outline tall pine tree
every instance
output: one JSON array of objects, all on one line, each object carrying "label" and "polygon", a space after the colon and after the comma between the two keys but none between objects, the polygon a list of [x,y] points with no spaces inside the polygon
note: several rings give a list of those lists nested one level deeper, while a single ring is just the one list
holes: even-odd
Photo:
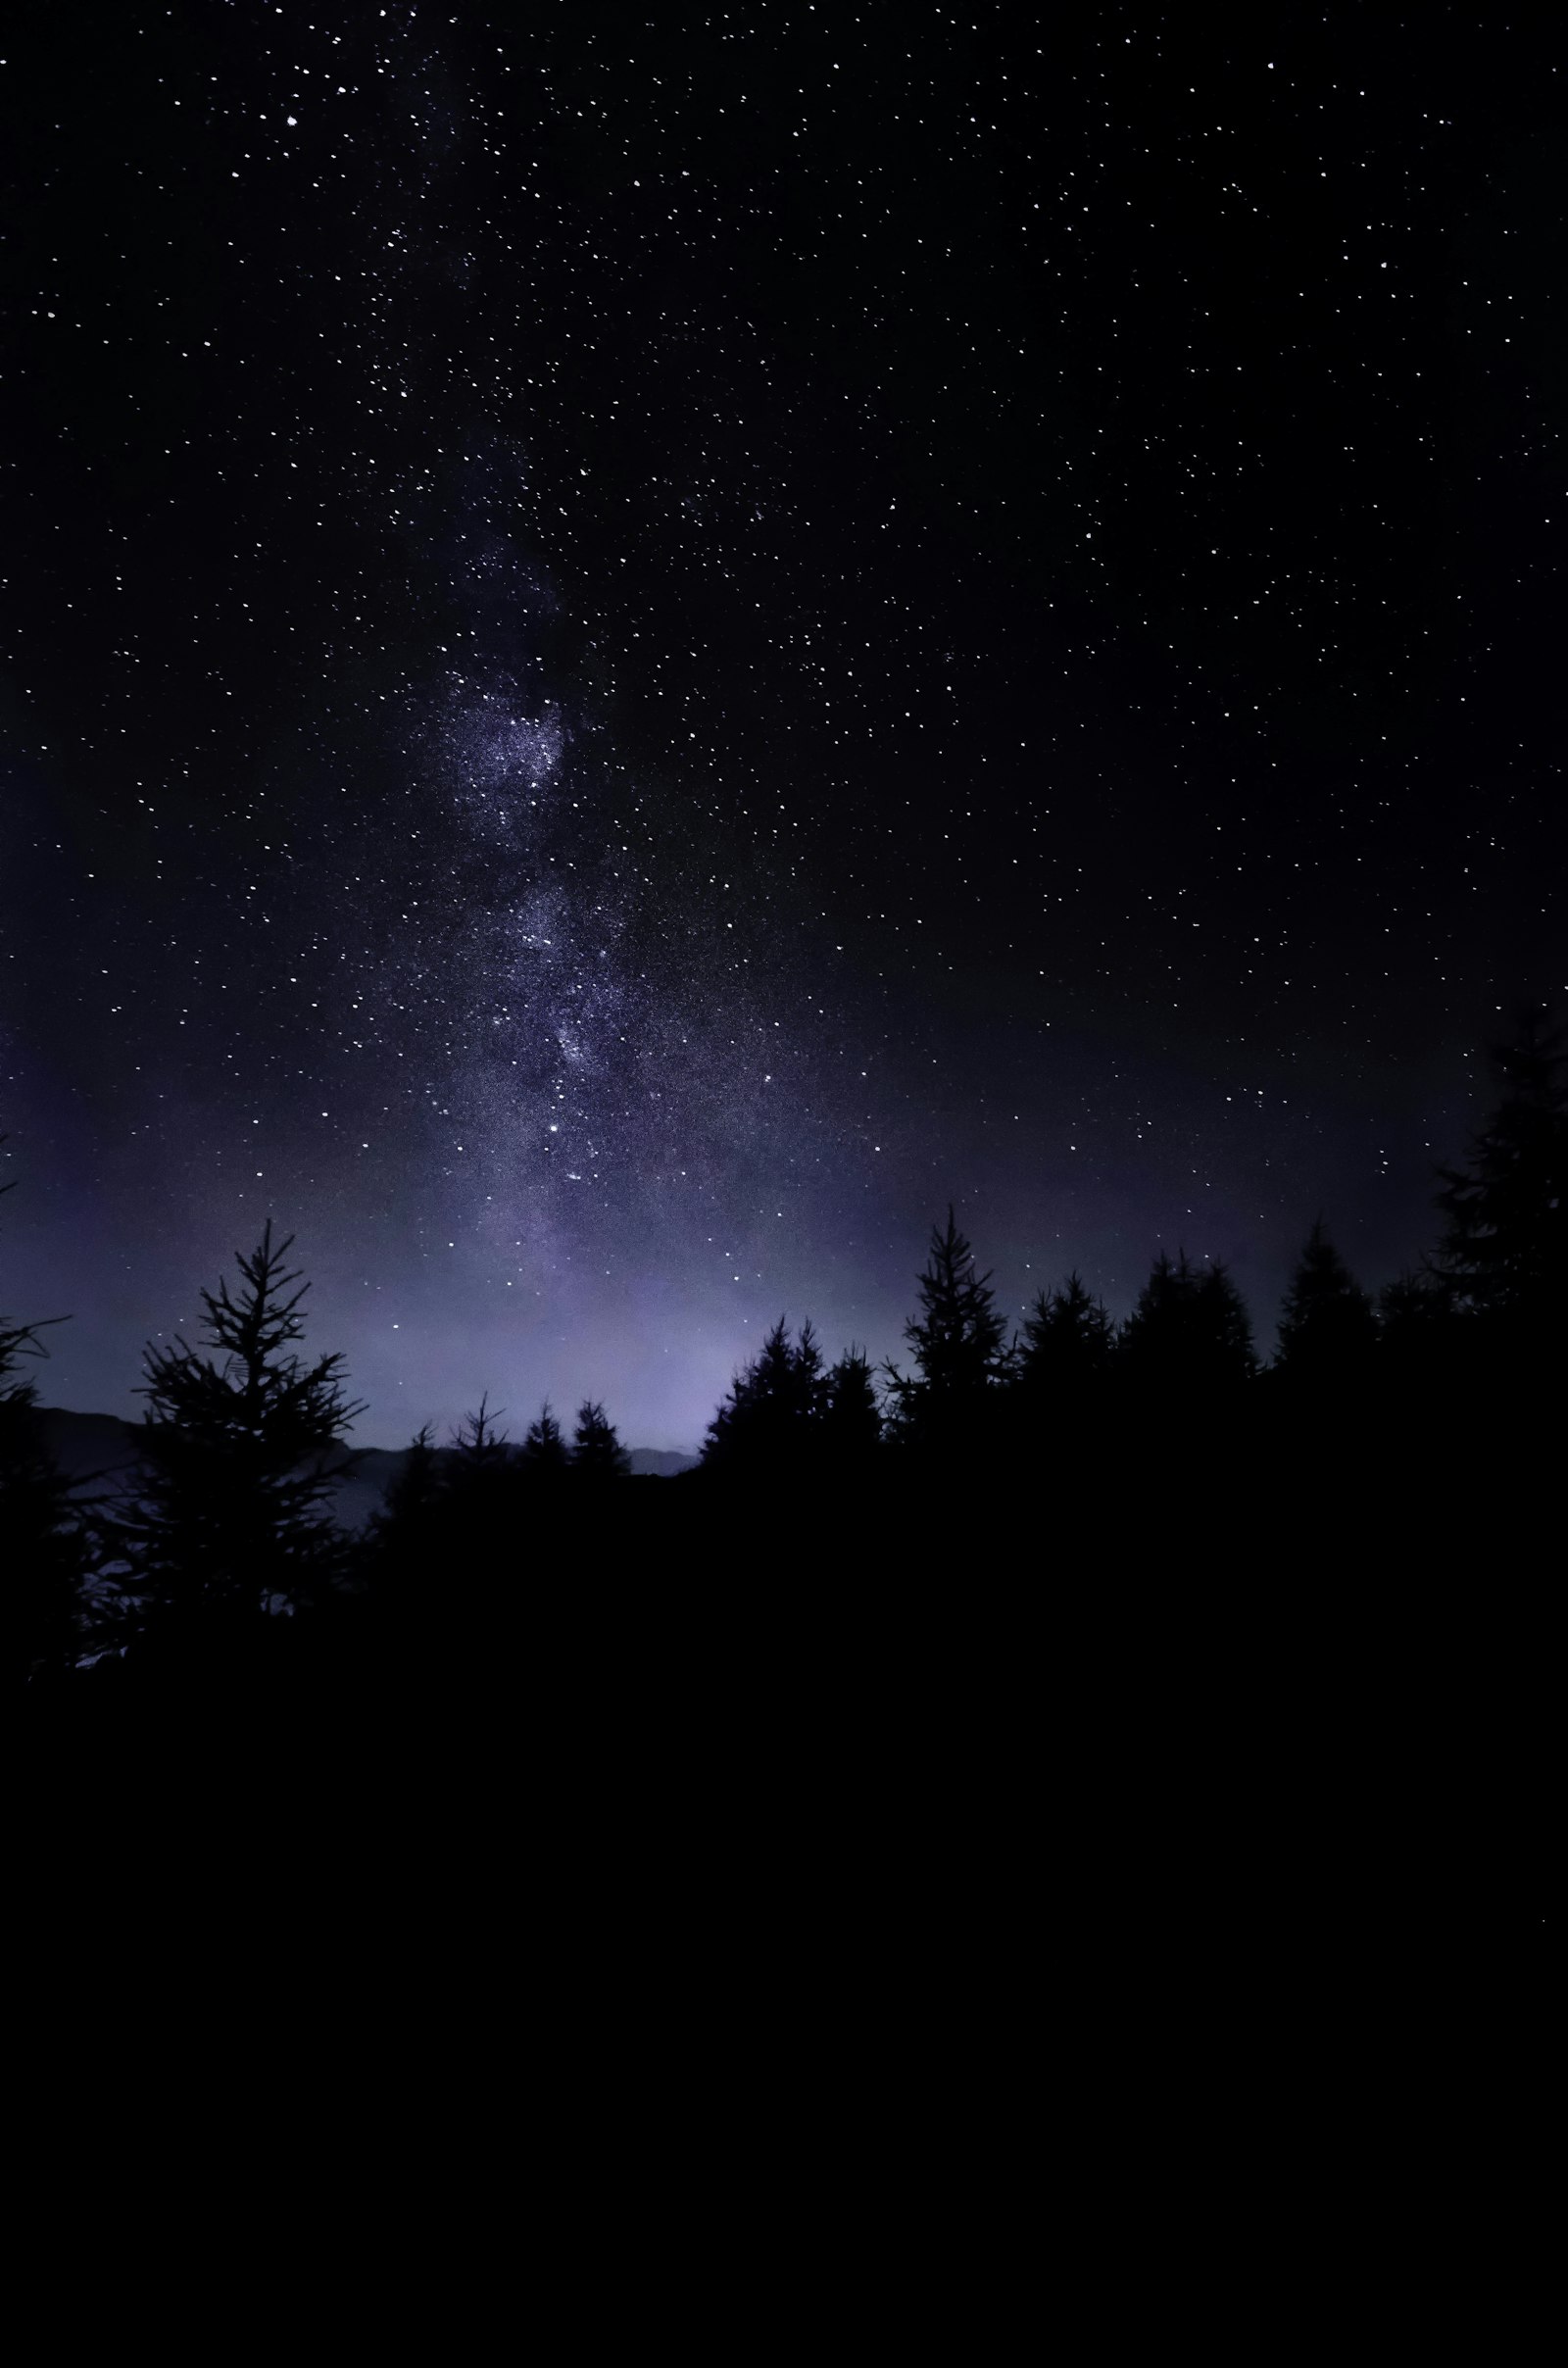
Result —
[{"label": "tall pine tree", "polygon": [[1377,1337],[1371,1299],[1358,1285],[1334,1245],[1321,1216],[1313,1224],[1289,1284],[1280,1315],[1276,1362],[1280,1374],[1316,1390],[1356,1388],[1366,1381]]},{"label": "tall pine tree", "polygon": [[821,1429],[824,1458],[837,1474],[866,1473],[875,1462],[882,1440],[882,1418],[876,1393],[874,1375],[864,1351],[853,1345],[829,1370]]},{"label": "tall pine tree", "polygon": [[1433,1265],[1455,1312],[1478,1318],[1515,1354],[1561,1356],[1568,1320],[1568,1054],[1561,1031],[1550,1029],[1544,1011],[1528,1012],[1513,1041],[1493,1053],[1503,1090],[1491,1118],[1474,1138],[1466,1167],[1443,1169],[1438,1205],[1446,1226]]},{"label": "tall pine tree", "polygon": [[1054,1292],[1041,1291],[1025,1319],[1017,1363],[1017,1378],[1022,1394],[1060,1408],[1080,1404],[1101,1388],[1111,1368],[1115,1334],[1103,1303],[1093,1299],[1076,1270]]},{"label": "tall pine tree", "polygon": [[809,1318],[793,1342],[783,1315],[767,1335],[759,1354],[740,1370],[710,1424],[701,1457],[705,1468],[732,1472],[783,1472],[813,1462],[829,1392],[820,1348]]},{"label": "tall pine tree", "polygon": [[559,1420],[554,1416],[550,1400],[545,1400],[540,1413],[528,1427],[517,1460],[519,1470],[534,1479],[557,1480],[564,1478],[570,1466],[570,1455]]},{"label": "tall pine tree", "polygon": [[1256,1370],[1250,1322],[1244,1300],[1221,1261],[1195,1267],[1182,1250],[1175,1260],[1160,1253],[1117,1342],[1117,1364],[1135,1388],[1163,1397],[1171,1408],[1234,1392]]},{"label": "tall pine tree", "polygon": [[630,1461],[622,1446],[615,1426],[610,1421],[602,1403],[585,1400],[578,1409],[571,1453],[572,1469],[579,1479],[595,1483],[623,1478],[630,1472]]},{"label": "tall pine tree", "polygon": [[917,1279],[920,1309],[904,1327],[916,1371],[909,1376],[891,1362],[886,1369],[899,1435],[907,1442],[926,1439],[973,1448],[994,1411],[993,1393],[1011,1371],[1004,1318],[996,1307],[989,1274],[977,1274],[972,1247],[956,1226],[955,1209],[950,1206],[946,1227],[933,1227],[926,1267]]},{"label": "tall pine tree", "polygon": [[294,1351],[306,1328],[300,1306],[309,1287],[285,1263],[293,1236],[274,1244],[270,1220],[254,1253],[238,1256],[240,1286],[202,1292],[205,1356],[180,1338],[171,1347],[149,1346],[145,1357],[147,1413],[140,1441],[140,1466],[117,1511],[121,1600],[139,1628],[209,1627],[308,1602],[341,1572],[347,1550],[327,1511],[336,1482],[356,1460],[343,1442],[362,1406],[344,1395],[342,1356],[331,1354],[308,1362]]},{"label": "tall pine tree", "polygon": [[497,1615],[498,1599],[507,1592],[505,1577],[514,1561],[519,1524],[517,1452],[501,1426],[505,1408],[491,1410],[486,1393],[456,1426],[442,1472],[437,1515],[441,1549],[440,1600],[434,1613],[440,1622],[482,1634]]},{"label": "tall pine tree", "polygon": [[506,1409],[490,1410],[487,1393],[481,1397],[478,1408],[466,1410],[453,1432],[452,1447],[454,1459],[453,1476],[455,1484],[465,1484],[478,1474],[495,1474],[508,1469],[514,1457],[508,1435],[499,1427]]}]

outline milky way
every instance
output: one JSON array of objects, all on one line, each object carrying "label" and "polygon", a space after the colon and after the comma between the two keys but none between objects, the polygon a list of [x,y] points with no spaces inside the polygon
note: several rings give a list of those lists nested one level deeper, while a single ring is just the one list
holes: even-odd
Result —
[{"label": "milky way", "polygon": [[1134,9],[1074,20],[896,8],[597,22],[592,11],[290,12],[49,12],[24,57],[22,480],[13,486],[16,647],[1,840],[8,987],[0,1026],[7,1307],[74,1311],[45,1381],[58,1402],[126,1411],[141,1344],[192,1320],[194,1295],[269,1213],[298,1234],[321,1344],[344,1347],[377,1442],[473,1405],[603,1396],[634,1441],[690,1446],[736,1360],[782,1310],[884,1355],[896,1347],[929,1223],[954,1199],[1012,1308],[1073,1262],[1120,1308],[1162,1243],[1234,1262],[1266,1343],[1282,1274],[1319,1209],[1372,1283],[1420,1250],[1433,1159],[1455,1150],[1486,1092],[1485,1034],[1524,992],[1562,993],[1560,753],[1547,686],[1561,626],[1550,405],[1561,311],[1541,233],[1551,146],[1549,77],[1522,35],[1475,17],[1412,45],[1354,17],[1233,41]]}]

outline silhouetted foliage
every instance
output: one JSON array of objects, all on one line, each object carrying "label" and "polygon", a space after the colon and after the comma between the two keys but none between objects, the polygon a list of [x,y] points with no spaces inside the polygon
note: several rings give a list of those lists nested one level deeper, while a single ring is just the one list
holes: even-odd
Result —
[{"label": "silhouetted foliage", "polygon": [[873,1370],[864,1352],[853,1346],[835,1363],[828,1374],[821,1425],[823,1455],[835,1472],[846,1475],[870,1469],[882,1445],[883,1425]]},{"label": "silhouetted foliage", "polygon": [[453,1442],[459,1483],[471,1474],[494,1472],[506,1468],[512,1459],[512,1448],[507,1435],[497,1427],[506,1409],[489,1410],[487,1395],[482,1396],[477,1409],[466,1411],[454,1431]]},{"label": "silhouetted foliage", "polygon": [[820,1349],[809,1320],[792,1343],[784,1315],[768,1333],[760,1352],[737,1375],[709,1427],[702,1457],[705,1467],[732,1472],[783,1469],[796,1457],[810,1457],[815,1449],[828,1396]]},{"label": "silhouetted foliage", "polygon": [[1285,1296],[1278,1331],[1277,1368],[1293,1382],[1319,1390],[1359,1387],[1367,1380],[1378,1336],[1371,1300],[1357,1284],[1328,1235],[1321,1216],[1313,1224]]},{"label": "silhouetted foliage", "polygon": [[626,1477],[630,1470],[629,1458],[621,1445],[616,1428],[609,1419],[603,1404],[586,1400],[578,1408],[571,1453],[572,1469],[579,1479],[589,1482],[603,1482]]},{"label": "silhouetted foliage", "polygon": [[1388,1394],[1387,1404],[1413,1412],[1443,1393],[1455,1360],[1457,1318],[1443,1281],[1427,1268],[1404,1273],[1382,1289],[1377,1302],[1377,1370],[1381,1389]]},{"label": "silhouetted foliage", "polygon": [[956,1226],[952,1206],[945,1228],[933,1228],[926,1267],[917,1279],[920,1309],[905,1326],[905,1338],[911,1351],[916,1372],[908,1376],[891,1362],[886,1369],[897,1428],[906,1441],[956,1439],[978,1424],[990,1393],[1009,1376],[1004,1320],[996,1307],[990,1275],[977,1275],[972,1248]]},{"label": "silhouetted foliage", "polygon": [[1188,1402],[1233,1391],[1250,1379],[1256,1367],[1245,1303],[1222,1262],[1195,1268],[1183,1250],[1175,1261],[1160,1252],[1118,1341],[1118,1365],[1136,1388],[1182,1395]]},{"label": "silhouetted foliage", "polygon": [[1452,1319],[1448,1296],[1440,1278],[1428,1271],[1408,1271],[1385,1286],[1379,1296],[1377,1317],[1380,1343],[1387,1349],[1402,1352],[1407,1344],[1412,1354],[1421,1354]]},{"label": "silhouetted foliage", "polygon": [[466,1410],[454,1430],[446,1464],[438,1479],[441,1500],[462,1535],[465,1553],[473,1551],[478,1541],[511,1519],[516,1482],[516,1450],[499,1424],[506,1409],[490,1410],[487,1392],[475,1409]]},{"label": "silhouetted foliage", "polygon": [[570,1467],[570,1455],[561,1427],[547,1399],[539,1414],[528,1428],[517,1459],[519,1470],[532,1479],[552,1481],[563,1479]]},{"label": "silhouetted foliage", "polygon": [[1475,1137],[1464,1168],[1443,1168],[1438,1205],[1446,1225],[1432,1266],[1455,1312],[1481,1320],[1497,1345],[1529,1357],[1548,1343],[1559,1356],[1568,1318],[1568,1055],[1561,1032],[1548,1028],[1544,1012],[1528,1012],[1512,1042],[1494,1049],[1494,1060],[1504,1091],[1490,1119]]},{"label": "silhouetted foliage", "polygon": [[1131,1314],[1123,1324],[1118,1340],[1120,1370],[1139,1380],[1165,1382],[1180,1375],[1192,1329],[1192,1307],[1197,1279],[1184,1251],[1176,1263],[1162,1251],[1157,1257]]},{"label": "silhouetted foliage", "polygon": [[[623,1636],[627,1694],[643,1697],[649,1637],[669,1634],[683,1662],[701,1654],[699,1638],[760,1605],[766,1663],[797,1635],[826,1663],[860,1621],[861,1655],[842,1655],[842,1683],[897,1691],[910,1635],[945,1653],[957,1603],[1022,1600],[1067,1629],[1099,1599],[1126,1637],[1158,1627],[1173,1571],[1209,1568],[1209,1533],[1181,1475],[1202,1462],[1255,1554],[1246,1598],[1292,1604],[1291,1654],[1342,1560],[1360,1606],[1410,1569],[1424,1589],[1443,1553],[1467,1572],[1492,1555],[1507,1583],[1529,1545],[1481,1536],[1504,1471],[1523,1476],[1532,1536],[1544,1443],[1526,1416],[1556,1406],[1550,1310],[1560,1250],[1561,1057],[1531,1039],[1507,1070],[1503,1108],[1479,1138],[1473,1171],[1445,1177],[1446,1239],[1436,1258],[1369,1302],[1318,1221],[1308,1235],[1281,1307],[1277,1363],[1258,1377],[1247,1308],[1226,1268],[1160,1255],[1120,1333],[1076,1272],[1034,1300],[1015,1345],[951,1208],[919,1277],[908,1373],[886,1367],[888,1406],[862,1348],[827,1363],[811,1323],[779,1318],[715,1408],[696,1476],[632,1486],[617,1430],[598,1399],[579,1404],[569,1446],[548,1404],[515,1446],[483,1397],[442,1449],[421,1429],[363,1535],[344,1537],[330,1518],[349,1406],[336,1357],[303,1359],[299,1280],[267,1231],[236,1285],[205,1295],[205,1345],[148,1349],[142,1469],[114,1507],[110,1582],[121,1619],[91,1676],[74,1623],[82,1548],[79,1517],[41,1452],[23,1359],[40,1351],[37,1326],[0,1324],[0,1544],[11,1668],[61,1670],[61,1687],[29,1686],[28,1705],[115,1694],[136,1711],[181,1699],[259,1708],[272,1734],[308,1700],[374,1703],[399,1763],[471,1736],[514,1733],[514,1688],[598,1683],[601,1657]],[[1235,1595],[1209,1610],[1187,1589],[1180,1617],[1209,1626],[1203,1653],[1235,1624]],[[201,1653],[146,1650],[155,1637],[201,1640]],[[991,1699],[999,1659],[990,1643],[975,1700]],[[1468,1558],[1449,1541],[1470,1521]]]},{"label": "silhouetted foliage", "polygon": [[1197,1295],[1199,1355],[1215,1387],[1229,1387],[1246,1382],[1257,1371],[1250,1315],[1244,1299],[1223,1261],[1213,1261],[1202,1275]]},{"label": "silhouetted foliage", "polygon": [[1023,1396],[1054,1409],[1080,1408],[1102,1389],[1111,1371],[1115,1342],[1114,1328],[1102,1303],[1092,1298],[1076,1270],[1055,1292],[1040,1292],[1026,1318],[1016,1362],[1016,1377]]},{"label": "silhouetted foliage", "polygon": [[205,1356],[179,1338],[172,1347],[149,1346],[145,1358],[147,1410],[139,1471],[116,1508],[120,1603],[137,1629],[205,1629],[313,1601],[344,1568],[345,1546],[327,1511],[336,1482],[354,1463],[341,1443],[361,1406],[344,1396],[341,1356],[330,1354],[308,1363],[292,1351],[306,1329],[300,1307],[308,1287],[284,1265],[293,1237],[274,1245],[270,1222],[255,1252],[238,1256],[241,1287],[203,1291]]}]

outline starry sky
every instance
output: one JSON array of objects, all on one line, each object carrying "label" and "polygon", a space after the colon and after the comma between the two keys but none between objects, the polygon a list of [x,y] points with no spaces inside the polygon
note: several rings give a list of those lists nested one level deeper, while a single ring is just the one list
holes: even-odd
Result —
[{"label": "starry sky", "polygon": [[1562,37],[1493,10],[1052,11],[757,0],[746,9],[70,4],[30,11],[5,66],[12,325],[0,855],[2,1305],[24,1316],[73,1311],[41,1378],[48,1402],[130,1413],[142,1344],[197,1322],[196,1295],[273,1215],[314,1279],[312,1344],[346,1351],[367,1442],[391,1445],[491,1394],[518,1431],[542,1397],[602,1396],[633,1444],[691,1447],[733,1369],[779,1312],[894,1352],[931,1222],[953,1200],[1009,1309],[1075,1264],[1121,1313],[1161,1246],[1232,1262],[1266,1349],[1288,1265],[1319,1211],[1365,1281],[1388,1280],[1430,1239],[1430,1182],[1491,1097],[1483,1047],[1524,996],[1564,993]]}]

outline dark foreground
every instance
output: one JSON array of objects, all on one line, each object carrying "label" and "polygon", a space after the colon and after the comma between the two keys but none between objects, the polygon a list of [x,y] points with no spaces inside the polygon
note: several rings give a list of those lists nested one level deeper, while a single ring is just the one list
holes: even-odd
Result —
[{"label": "dark foreground", "polygon": [[1557,1571],[1550,1541],[1500,1492],[1404,1490],[1371,1471],[1310,1486],[1279,1469],[1225,1483],[1179,1455],[1100,1484],[1086,1463],[999,1501],[934,1478],[924,1503],[894,1487],[758,1496],[696,1481],[630,1481],[601,1502],[542,1507],[532,1535],[450,1539],[438,1565],[283,1616],[166,1635],[28,1691],[24,1826],[82,1862],[182,1852],[195,1870],[261,1852],[279,1874],[393,1863],[500,1888],[519,1912],[544,1872],[655,1926],[699,1906],[735,1945],[794,1946],[808,1898],[814,1927],[908,1916],[944,1949],[1001,1924],[1019,1948],[1058,1948],[1090,1926],[1166,1951],[1223,1933],[1244,1949],[1317,1949],[1333,1935],[1400,1928],[1460,1949],[1537,1927],[1544,1911]]}]

